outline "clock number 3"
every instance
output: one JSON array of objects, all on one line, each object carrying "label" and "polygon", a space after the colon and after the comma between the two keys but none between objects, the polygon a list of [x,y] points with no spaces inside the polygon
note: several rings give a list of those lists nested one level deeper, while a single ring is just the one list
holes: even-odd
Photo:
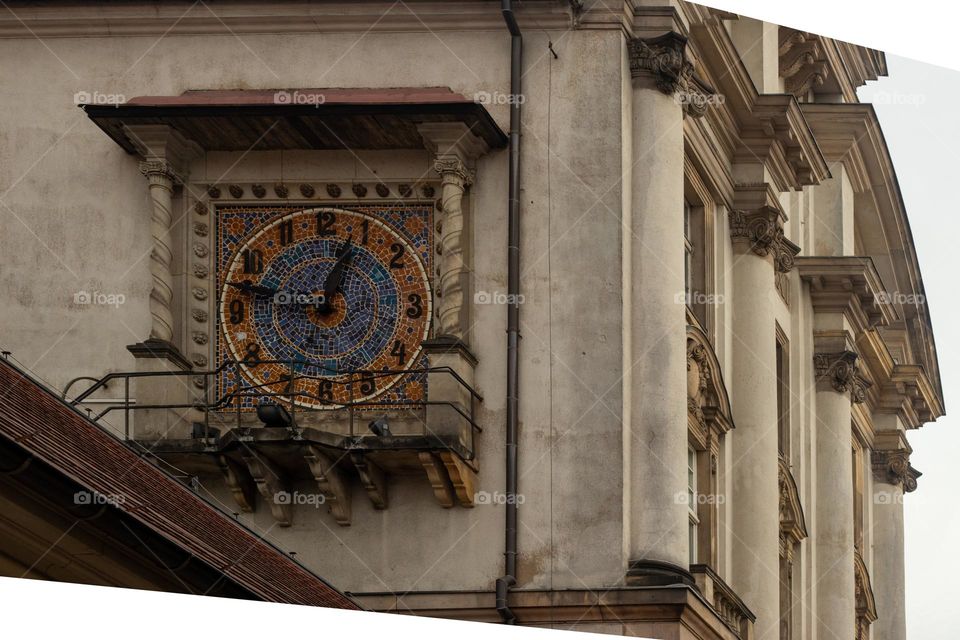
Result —
[{"label": "clock number 3", "polygon": [[411,305],[405,312],[408,318],[415,319],[421,317],[423,313],[422,300],[421,295],[414,293],[408,294],[408,301]]}]

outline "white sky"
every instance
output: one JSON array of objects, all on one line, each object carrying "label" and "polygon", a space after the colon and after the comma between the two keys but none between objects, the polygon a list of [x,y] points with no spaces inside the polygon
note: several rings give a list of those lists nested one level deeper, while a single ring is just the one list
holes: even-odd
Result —
[{"label": "white sky", "polygon": [[926,640],[955,640],[957,631],[954,577],[960,573],[960,554],[955,553],[960,526],[960,512],[953,501],[956,488],[960,437],[956,411],[960,411],[960,396],[956,395],[960,336],[953,330],[960,319],[960,304],[956,238],[960,237],[960,221],[952,191],[960,179],[960,123],[956,117],[960,96],[960,72],[890,55],[886,56],[890,75],[859,90],[860,100],[874,103],[895,165],[913,233],[932,318],[948,415],[908,435],[914,450],[910,463],[923,473],[917,491],[905,497],[906,588],[908,637]]}]

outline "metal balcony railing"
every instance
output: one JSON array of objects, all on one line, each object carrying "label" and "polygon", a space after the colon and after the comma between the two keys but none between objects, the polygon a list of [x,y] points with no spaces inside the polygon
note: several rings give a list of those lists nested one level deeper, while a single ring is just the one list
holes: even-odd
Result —
[{"label": "metal balcony railing", "polygon": [[[425,367],[376,371],[364,370],[338,370],[335,377],[303,374],[300,369],[306,366],[318,368],[314,362],[299,360],[262,360],[247,359],[225,361],[215,369],[200,371],[120,372],[111,373],[97,380],[68,403],[75,407],[93,399],[93,395],[116,380],[123,382],[123,398],[114,402],[97,401],[103,409],[90,417],[95,423],[114,411],[122,411],[124,416],[124,438],[129,441],[131,432],[131,411],[193,409],[202,413],[203,438],[208,439],[216,431],[211,429],[210,418],[214,412],[235,412],[237,429],[242,427],[242,415],[257,406],[244,399],[256,400],[256,404],[270,403],[282,406],[289,414],[291,427],[297,430],[297,415],[307,413],[314,414],[329,413],[329,409],[347,410],[350,437],[356,437],[356,414],[361,411],[420,410],[433,406],[446,407],[456,413],[469,427],[468,460],[473,459],[475,434],[483,431],[476,421],[476,404],[484,399],[451,367]],[[429,399],[427,389],[422,400],[361,399],[371,393],[378,378],[398,378],[397,383],[401,385],[405,378],[432,376],[447,375],[457,384],[458,396],[469,399],[464,403],[451,399]],[[173,377],[202,381],[195,390],[185,384],[184,397],[194,398],[187,402],[152,404],[137,402],[131,396],[131,381],[168,379]],[[240,372],[241,368],[249,369],[262,365],[281,365],[286,367],[287,375],[277,380],[255,384],[248,383]],[[335,401],[333,393],[312,394],[296,387],[299,380],[316,380],[325,391],[339,384],[346,389],[346,401]],[[217,377],[231,370],[235,371],[237,383],[232,389],[213,398]],[[427,423],[423,420],[420,436],[427,436]],[[280,392],[273,389],[279,386],[284,387]],[[305,402],[322,407],[309,407]]]}]

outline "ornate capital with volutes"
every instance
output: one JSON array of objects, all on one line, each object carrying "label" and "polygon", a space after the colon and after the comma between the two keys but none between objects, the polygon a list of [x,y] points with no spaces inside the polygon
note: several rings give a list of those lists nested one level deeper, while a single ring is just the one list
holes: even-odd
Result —
[{"label": "ornate capital with volutes", "polygon": [[735,244],[739,243],[757,255],[763,257],[772,255],[775,269],[779,273],[786,273],[793,269],[796,255],[801,251],[798,246],[786,238],[783,229],[783,216],[773,207],[762,207],[753,211],[731,210],[729,218],[730,235]]},{"label": "ornate capital with volutes", "polygon": [[474,172],[466,166],[464,162],[459,158],[451,155],[437,157],[434,162],[434,170],[440,175],[442,180],[446,180],[450,179],[459,180],[463,186],[469,186],[473,184],[474,178]]},{"label": "ornate capital with volutes", "polygon": [[631,74],[634,78],[644,75],[653,75],[658,89],[664,93],[673,96],[683,108],[684,112],[694,117],[702,116],[706,111],[708,105],[716,99],[716,91],[696,75],[693,64],[689,60],[687,54],[687,38],[675,32],[671,31],[658,36],[649,38],[633,38],[627,43]]},{"label": "ornate capital with volutes", "polygon": [[895,450],[871,450],[871,465],[875,480],[884,483],[902,486],[904,492],[913,492],[917,487],[917,480],[922,474],[911,466],[909,460],[909,451],[902,449]]},{"label": "ornate capital with volutes", "polygon": [[855,403],[862,403],[865,398],[865,393],[870,384],[860,374],[857,362],[858,354],[853,351],[846,350],[837,352],[823,353],[815,353],[814,358],[814,364],[817,383],[829,384],[830,388],[840,393],[850,393],[851,401]]},{"label": "ornate capital with volutes", "polygon": [[161,159],[142,160],[139,164],[140,173],[151,181],[158,180],[167,180],[172,184],[183,184],[183,177],[177,172],[169,161]]}]

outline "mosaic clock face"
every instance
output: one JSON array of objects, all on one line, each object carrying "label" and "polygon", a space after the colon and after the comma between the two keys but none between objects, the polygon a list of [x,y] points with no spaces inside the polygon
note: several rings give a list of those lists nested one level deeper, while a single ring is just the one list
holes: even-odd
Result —
[{"label": "mosaic clock face", "polygon": [[[336,408],[348,402],[365,402],[388,394],[397,401],[422,398],[425,380],[399,372],[421,367],[421,344],[428,334],[431,315],[431,294],[426,263],[429,259],[429,210],[424,207],[398,207],[345,209],[326,207],[299,209],[287,207],[253,213],[238,207],[232,218],[229,210],[222,212],[220,297],[221,359],[241,363],[222,380],[228,391],[240,384],[277,393],[296,392],[298,404],[315,408]],[[263,363],[274,360],[293,362],[294,380],[290,380],[291,364]]]}]

